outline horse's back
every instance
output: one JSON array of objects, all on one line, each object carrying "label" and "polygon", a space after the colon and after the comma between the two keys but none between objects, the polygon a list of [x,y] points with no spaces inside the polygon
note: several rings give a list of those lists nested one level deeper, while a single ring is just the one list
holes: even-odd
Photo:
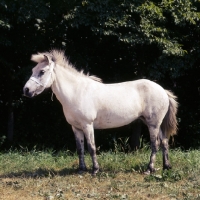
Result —
[{"label": "horse's back", "polygon": [[127,105],[129,100],[135,104],[140,103],[138,104],[142,104],[145,106],[151,106],[148,104],[160,104],[159,101],[168,101],[168,96],[166,92],[161,86],[154,82],[146,79],[138,79],[140,80],[125,82],[115,84],[111,84],[105,85],[106,87],[103,89],[109,93],[109,98],[115,98],[110,100],[115,101],[117,101],[117,99],[119,103],[125,102]]}]

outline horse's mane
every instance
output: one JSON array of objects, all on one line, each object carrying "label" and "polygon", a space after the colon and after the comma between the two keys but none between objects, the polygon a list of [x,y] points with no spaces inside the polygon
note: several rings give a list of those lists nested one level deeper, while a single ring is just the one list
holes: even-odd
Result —
[{"label": "horse's mane", "polygon": [[37,63],[43,62],[45,60],[45,56],[49,57],[51,60],[60,66],[66,68],[76,74],[79,74],[83,76],[89,77],[91,79],[95,81],[102,82],[102,79],[93,75],[89,75],[89,72],[88,74],[84,74],[83,70],[79,72],[69,61],[65,55],[64,51],[60,50],[55,50],[55,49],[48,52],[46,52],[34,54],[31,56],[31,60]]}]

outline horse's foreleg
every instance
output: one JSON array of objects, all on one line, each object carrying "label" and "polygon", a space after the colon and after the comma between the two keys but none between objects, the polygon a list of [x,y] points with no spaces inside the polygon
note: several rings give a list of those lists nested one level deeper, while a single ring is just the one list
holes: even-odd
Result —
[{"label": "horse's foreleg", "polygon": [[88,150],[91,156],[93,164],[93,169],[92,174],[95,175],[99,170],[99,165],[97,161],[96,153],[96,149],[94,135],[94,130],[93,125],[85,125],[83,128],[83,130],[85,134],[86,140],[87,140]]},{"label": "horse's foreleg", "polygon": [[145,174],[149,174],[155,172],[154,164],[156,159],[156,154],[158,150],[159,146],[159,141],[158,136],[159,132],[159,128],[151,127],[149,127],[150,137],[151,145],[151,149],[152,153],[151,151],[150,161],[148,165],[147,172],[146,170]]},{"label": "horse's foreleg", "polygon": [[168,140],[169,139],[165,138],[161,140],[161,144],[163,156],[163,170],[167,169],[171,169],[172,168],[169,161],[168,154],[169,145],[168,144]]},{"label": "horse's foreleg", "polygon": [[83,131],[74,127],[72,127],[75,137],[76,142],[77,150],[79,157],[79,173],[80,173],[87,170],[84,159],[84,135]]}]

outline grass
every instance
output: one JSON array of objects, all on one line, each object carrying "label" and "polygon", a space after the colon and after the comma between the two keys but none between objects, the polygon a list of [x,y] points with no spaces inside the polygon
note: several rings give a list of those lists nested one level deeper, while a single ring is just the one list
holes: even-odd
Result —
[{"label": "grass", "polygon": [[[169,171],[165,171],[159,170],[154,174],[147,176],[142,173],[146,168],[149,160],[150,150],[144,149],[135,153],[103,152],[99,153],[98,158],[101,170],[94,178],[89,171],[81,175],[77,173],[78,163],[78,156],[67,151],[54,152],[49,150],[43,151],[35,151],[37,150],[28,151],[24,150],[20,151],[11,151],[4,153],[0,153],[0,200],[15,200],[17,199],[22,200],[39,199],[37,200],[64,199],[76,199],[80,200],[91,199],[138,199],[143,200],[147,199],[170,200],[182,199],[187,200],[200,200],[200,150],[192,150],[185,152],[178,149],[170,151],[170,158],[173,169]],[[160,151],[157,156],[156,167],[162,168],[162,156]],[[90,156],[86,153],[86,162],[88,169],[92,169]]]}]

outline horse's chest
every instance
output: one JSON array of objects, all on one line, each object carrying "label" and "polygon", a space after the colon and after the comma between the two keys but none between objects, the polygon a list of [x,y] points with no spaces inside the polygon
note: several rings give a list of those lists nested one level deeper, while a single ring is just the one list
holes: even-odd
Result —
[{"label": "horse's chest", "polygon": [[91,115],[91,113],[89,116],[88,112],[84,112],[84,110],[79,109],[72,107],[68,109],[66,108],[62,109],[64,110],[64,114],[66,119],[69,124],[77,128],[81,129],[83,125],[85,125],[87,123],[91,123],[93,121]]},{"label": "horse's chest", "polygon": [[63,110],[64,112],[65,117],[68,123],[70,124],[76,120],[76,114],[77,113],[73,112],[73,110],[64,108]]}]

